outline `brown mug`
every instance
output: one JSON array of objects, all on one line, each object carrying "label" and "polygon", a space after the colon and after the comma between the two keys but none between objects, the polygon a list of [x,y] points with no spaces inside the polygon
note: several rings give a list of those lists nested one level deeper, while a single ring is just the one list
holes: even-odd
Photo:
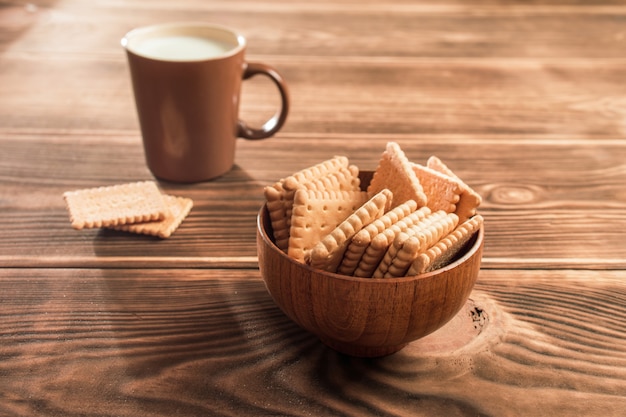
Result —
[{"label": "brown mug", "polygon": [[[263,139],[274,135],[283,125],[288,114],[289,100],[287,85],[279,73],[272,67],[261,63],[245,62],[246,39],[238,33],[225,27],[203,23],[169,23],[139,28],[129,31],[121,41],[126,51],[147,164],[154,176],[160,179],[177,182],[195,182],[213,179],[222,175],[233,167],[235,156],[236,138]],[[242,81],[258,74],[265,75],[273,81],[280,93],[281,105],[276,114],[260,128],[252,128],[239,119],[240,90]]]}]

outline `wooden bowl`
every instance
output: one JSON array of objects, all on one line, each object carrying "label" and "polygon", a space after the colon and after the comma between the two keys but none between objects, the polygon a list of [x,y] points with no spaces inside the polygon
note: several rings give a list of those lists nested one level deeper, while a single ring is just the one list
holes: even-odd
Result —
[{"label": "wooden bowl", "polygon": [[478,276],[482,255],[484,232],[481,228],[468,243],[458,259],[444,268],[422,275],[399,278],[357,278],[328,272],[316,269],[292,259],[274,244],[270,218],[265,204],[259,212],[257,224],[257,247],[260,271],[268,291],[281,310],[296,323],[308,331],[318,336],[324,344],[344,354],[361,357],[376,357],[388,355],[400,350],[410,342],[425,336],[440,328],[456,315],[466,302]]}]

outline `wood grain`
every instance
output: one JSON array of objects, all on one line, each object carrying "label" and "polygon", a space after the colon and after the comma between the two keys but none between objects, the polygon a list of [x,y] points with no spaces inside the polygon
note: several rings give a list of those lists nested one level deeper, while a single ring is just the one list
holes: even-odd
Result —
[{"label": "wood grain", "polygon": [[[293,107],[285,131],[305,133],[365,133],[482,134],[553,135],[615,138],[624,136],[622,71],[624,66],[622,22],[626,7],[573,7],[518,4],[504,10],[490,3],[479,7],[461,3],[445,5],[371,2],[355,9],[352,2],[314,6],[293,2],[287,7],[282,3],[191,2],[187,3],[152,2],[148,8],[141,2],[106,2],[85,8],[75,1],[27,9],[17,2],[2,12],[20,29],[4,41],[3,76],[0,80],[0,126],[24,129],[37,128],[119,130],[138,132],[126,62],[119,40],[131,27],[160,21],[197,19],[214,21],[240,28],[250,39],[248,57],[275,65],[284,74],[292,89]],[[263,120],[273,102],[264,88],[250,83],[243,100],[245,116]],[[596,34],[581,39],[578,32]],[[384,9],[386,18],[378,18]]]},{"label": "wood grain", "polygon": [[[261,142],[239,142],[236,169],[216,181],[186,186],[163,183],[162,188],[168,193],[192,198],[196,205],[179,230],[167,241],[119,232],[94,230],[76,231],[71,229],[61,194],[68,190],[127,182],[152,178],[144,164],[141,146],[136,139],[124,137],[78,136],[47,138],[32,134],[7,136],[0,144],[0,158],[7,163],[0,164],[0,210],[11,215],[0,217],[0,228],[5,232],[0,244],[0,258],[5,265],[18,266],[114,266],[172,266],[181,261],[188,267],[210,265],[256,267],[255,231],[256,216],[263,202],[262,188],[291,173],[338,154],[346,155],[363,169],[374,169],[387,140],[397,139],[411,160],[424,163],[429,155],[438,155],[485,198],[480,210],[486,220],[487,233],[483,267],[529,267],[558,268],[568,263],[576,268],[611,269],[625,267],[626,252],[621,231],[626,229],[626,165],[626,141],[583,142],[539,141],[503,143],[497,140],[474,140],[452,139],[443,142],[422,136],[351,135],[347,136],[293,137],[286,135]],[[292,155],[306,149],[306,153],[296,159]],[[46,143],[55,143],[52,149]]]},{"label": "wood grain", "polygon": [[624,272],[483,270],[472,296],[476,309],[465,312],[481,331],[460,346],[447,346],[434,334],[389,357],[375,360],[354,359],[336,353],[288,320],[270,300],[257,271],[193,270],[91,270],[1,269],[0,274],[0,390],[2,397],[0,413],[16,415],[204,415],[435,415],[458,416],[481,415],[516,416],[549,413],[558,415],[619,416],[626,405],[626,350],[623,345],[626,295]]},{"label": "wood grain", "polygon": [[[301,56],[315,56],[466,57],[517,57],[568,58],[585,56],[591,58],[622,58],[621,20],[626,13],[623,2],[576,5],[511,2],[504,7],[496,2],[428,2],[402,1],[379,2],[329,1],[310,3],[298,1],[188,1],[177,3],[154,1],[147,5],[139,0],[122,2],[110,1],[88,6],[76,1],[54,2],[30,9],[30,13],[37,15],[37,25],[17,40],[17,45],[28,51],[45,51],[44,44],[64,53],[87,53],[116,51],[121,37],[129,28],[156,22],[196,19],[214,21],[238,28],[251,39],[250,48],[254,54]],[[14,19],[21,18],[23,25],[34,19],[22,11],[25,7],[19,2],[12,1],[7,9]],[[64,38],[68,34],[81,34],[68,43]],[[579,37],[580,31],[597,35],[592,37]]]},{"label": "wood grain", "polygon": [[[609,139],[623,138],[625,133],[623,103],[626,87],[620,82],[626,60],[590,60],[557,61],[502,59],[472,59],[454,60],[406,58],[402,60],[301,58],[262,56],[250,58],[273,65],[286,77],[291,92],[292,106],[284,132],[314,134],[326,133],[464,135],[480,137],[484,134],[510,135],[518,139],[546,135],[568,139],[592,136]],[[0,78],[0,120],[3,131],[63,130],[78,131],[89,129],[108,135],[120,132],[138,137],[138,125],[125,57],[120,52],[111,56],[71,55],[41,52],[24,55],[8,54],[0,59],[7,74]],[[258,124],[274,112],[278,100],[275,89],[259,80],[245,81],[242,102],[242,118]],[[45,69],[39,64],[45,59]]]}]

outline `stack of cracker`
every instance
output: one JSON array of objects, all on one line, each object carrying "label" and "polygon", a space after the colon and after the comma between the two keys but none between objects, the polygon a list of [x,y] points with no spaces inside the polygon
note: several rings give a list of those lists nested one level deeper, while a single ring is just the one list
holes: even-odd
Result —
[{"label": "stack of cracker", "polygon": [[389,142],[366,190],[362,190],[357,166],[350,164],[346,156],[338,156],[293,174],[264,189],[276,245],[294,259],[326,271],[358,277],[386,278],[420,274],[440,268],[453,261],[476,231],[482,227],[483,218],[476,213],[482,198],[458,177],[437,156],[430,157],[425,166],[410,161],[397,143]]},{"label": "stack of cracker", "polygon": [[78,230],[86,228],[107,228],[135,233],[155,236],[165,239],[172,235],[189,213],[193,205],[193,200],[186,198],[162,194],[155,182],[151,181],[139,182],[65,192],[63,196],[68,210],[72,227]]}]

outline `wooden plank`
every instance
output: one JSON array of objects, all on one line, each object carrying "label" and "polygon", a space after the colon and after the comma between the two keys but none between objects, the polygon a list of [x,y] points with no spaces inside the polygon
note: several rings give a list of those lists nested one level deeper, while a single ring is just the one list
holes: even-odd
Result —
[{"label": "wooden plank", "polygon": [[[263,202],[262,188],[291,173],[339,154],[346,155],[363,170],[373,170],[389,137],[385,135],[298,137],[284,136],[261,142],[240,141],[235,169],[216,181],[190,185],[160,184],[165,192],[192,198],[196,205],[179,230],[168,240],[129,235],[121,232],[71,229],[62,197],[63,191],[151,179],[143,160],[141,145],[136,140],[85,136],[86,140],[76,147],[79,137],[18,136],[0,141],[0,211],[0,229],[4,231],[0,244],[0,262],[6,266],[144,266],[157,265],[167,267],[182,262],[188,266],[212,265],[254,267],[256,261],[255,228],[256,215]],[[626,226],[626,166],[626,143],[622,141],[587,142],[537,141],[505,143],[501,141],[452,139],[447,141],[425,137],[397,136],[391,138],[398,141],[412,161],[424,163],[430,155],[438,155],[485,198],[480,210],[486,220],[485,267],[526,267],[557,268],[569,263],[579,268],[611,269],[625,266],[626,253],[622,233]]]},{"label": "wooden plank", "polygon": [[[87,5],[79,1],[61,2],[49,7],[31,7],[31,14],[37,14],[37,22],[13,46],[26,51],[54,50],[64,53],[82,53],[115,52],[119,47],[119,39],[130,28],[155,22],[196,20],[217,22],[238,28],[250,38],[250,49],[256,53],[267,55],[362,56],[512,57],[529,56],[550,58],[605,57],[622,58],[622,18],[626,13],[623,2],[586,5],[527,4],[523,2],[507,5],[451,2],[447,4],[400,1],[388,2],[309,2],[197,1],[179,2],[103,2]],[[23,5],[14,3],[5,13],[4,19],[16,18]],[[67,35],[75,35],[71,42],[67,42]],[[33,19],[25,15],[24,20]]]},{"label": "wooden plank", "polygon": [[[535,59],[477,60],[406,59],[401,61],[338,58],[331,60],[258,55],[250,59],[271,63],[283,74],[289,85],[292,104],[284,133],[363,133],[454,135],[507,135],[515,137],[610,138],[624,138],[626,134],[623,123],[622,98],[626,93],[626,87],[622,81],[626,60],[582,60],[544,61]],[[0,58],[4,73],[0,81],[0,131],[26,131],[34,129],[67,130],[124,131],[133,135],[139,131],[126,62],[120,50],[115,56],[107,58],[42,54],[28,55],[8,55]],[[272,116],[277,107],[278,95],[270,82],[261,77],[244,82],[241,109],[241,117],[253,125],[259,125]]]},{"label": "wooden plank", "polygon": [[473,308],[464,311],[447,326],[386,359],[357,359],[339,355],[288,320],[273,303],[256,271],[194,270],[64,270],[0,269],[0,371],[1,413],[17,415],[224,415],[493,415],[514,416],[548,414],[561,415],[620,416],[626,406],[626,350],[624,346],[626,311],[626,276],[624,272],[483,270],[473,294]]}]

